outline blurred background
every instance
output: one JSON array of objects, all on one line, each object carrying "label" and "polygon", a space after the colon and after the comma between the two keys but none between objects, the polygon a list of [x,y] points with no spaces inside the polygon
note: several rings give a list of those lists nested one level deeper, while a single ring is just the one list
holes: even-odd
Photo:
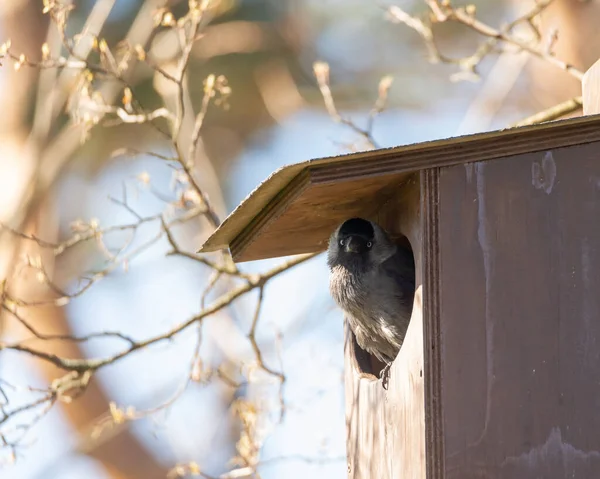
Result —
[{"label": "blurred background", "polygon": [[[205,77],[224,74],[231,89],[226,108],[210,106],[202,126],[199,153],[192,161],[195,174],[221,219],[277,167],[294,162],[370,148],[364,137],[329,116],[313,72],[314,61],[328,62],[332,96],[341,115],[365,129],[382,76],[393,76],[385,110],[373,122],[372,137],[380,148],[500,128],[580,94],[580,81],[542,60],[517,52],[486,57],[479,66],[480,81],[456,81],[457,65],[428,62],[428,50],[416,30],[386,18],[386,3],[366,0],[221,0],[191,51],[188,70],[189,101],[197,113],[201,108]],[[245,420],[231,410],[235,400],[244,399],[259,409],[254,430],[260,449],[261,478],[346,478],[342,318],[329,297],[325,259],[323,254],[277,277],[266,288],[256,337],[266,364],[285,373],[285,414],[281,422],[278,379],[252,368],[253,352],[247,338],[258,294],[252,291],[204,323],[198,362],[208,369],[221,366],[242,384],[196,380],[172,404],[142,418],[113,425],[107,433],[93,434],[112,402],[122,408],[153,409],[169,401],[188,374],[198,332],[194,329],[131,355],[98,372],[83,395],[70,403],[57,402],[31,429],[18,449],[4,448],[7,464],[0,474],[9,479],[87,478],[92,479],[161,478],[178,464],[197,463],[204,473],[217,477],[231,469],[230,459],[238,454]],[[134,223],[136,216],[113,199],[127,196],[129,205],[141,218],[172,210],[183,187],[174,164],[142,152],[172,155],[170,142],[149,125],[119,124],[92,128],[85,137],[70,125],[68,96],[78,80],[66,70],[30,68],[4,59],[0,75],[0,222],[54,244],[72,236],[74,222],[110,227]],[[83,336],[94,331],[120,331],[139,339],[157,335],[197,313],[212,270],[191,258],[166,254],[171,248],[163,236],[66,304],[27,308],[29,321],[45,332]],[[180,54],[177,40],[168,29],[153,30],[153,14],[166,4],[177,19],[188,10],[188,2],[74,0],[65,31],[70,35],[96,28],[112,49],[127,36],[142,44],[157,63],[171,67]],[[555,55],[584,71],[599,57],[597,24],[599,1],[557,0],[544,13],[539,31],[553,38]],[[11,39],[10,50],[35,60],[42,58],[43,44],[60,44],[59,35],[42,9],[69,1],[0,0],[0,43]],[[51,365],[11,350],[0,352],[0,381],[14,408],[31,401],[33,388],[45,388],[60,373]],[[40,246],[5,232],[0,238],[0,278],[9,278],[13,295],[33,301],[56,296],[22,266],[25,256]],[[54,282],[70,292],[78,289],[84,276],[103,267],[106,258],[95,240],[58,255],[37,251]],[[163,77],[144,65],[128,73],[137,100],[148,111],[164,105],[175,110],[175,101]],[[448,58],[471,55],[485,38],[454,22],[435,26],[436,45]],[[482,0],[474,2],[478,19],[497,28],[528,10],[535,2]],[[64,357],[104,357],[122,350],[123,342],[105,338],[79,343],[57,341],[50,350]],[[177,227],[177,241],[182,249],[193,254],[213,229],[198,218]],[[2,339],[8,342],[24,337],[27,331],[4,311],[0,319]],[[140,224],[128,248],[143,246],[158,233],[161,224]],[[37,420],[39,410],[30,410],[13,422],[0,425],[0,432],[11,434],[23,424]],[[424,0],[398,0],[395,4],[410,14],[425,15],[428,10]],[[241,264],[243,272],[262,273],[282,260]],[[127,231],[114,231],[102,247],[115,248],[128,239]],[[225,279],[206,298],[207,304],[233,286]],[[118,103],[121,93],[108,83],[98,88]],[[182,125],[182,135],[192,136],[193,118]]]}]

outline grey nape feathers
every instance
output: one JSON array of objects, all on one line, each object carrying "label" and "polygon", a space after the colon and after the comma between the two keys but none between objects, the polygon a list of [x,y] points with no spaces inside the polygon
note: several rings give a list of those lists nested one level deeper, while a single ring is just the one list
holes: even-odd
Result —
[{"label": "grey nape feathers", "polygon": [[327,262],[330,269],[330,290],[334,300],[345,313],[346,317],[360,347],[388,365],[386,371],[397,355],[404,340],[411,314],[415,288],[415,268],[412,252],[395,244],[388,236],[383,229],[373,222],[359,218],[352,218],[340,225],[330,238],[327,256]]}]

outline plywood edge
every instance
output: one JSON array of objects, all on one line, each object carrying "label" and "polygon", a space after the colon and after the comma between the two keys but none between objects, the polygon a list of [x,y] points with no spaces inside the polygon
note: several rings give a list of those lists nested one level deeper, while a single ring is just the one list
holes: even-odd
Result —
[{"label": "plywood edge", "polygon": [[[591,142],[600,140],[600,115],[593,115],[535,125],[413,144],[397,147],[311,160],[283,167],[272,174],[251,193],[227,218],[202,245],[199,252],[210,252],[230,247],[236,237],[244,232],[269,203],[302,171],[311,168],[313,181],[322,183],[343,181],[360,176],[384,175],[400,171],[416,171],[420,169],[508,157],[518,154]],[[277,209],[270,208],[271,213],[277,214]]]},{"label": "plywood edge", "polygon": [[[258,237],[258,233],[274,220],[284,213],[294,199],[298,197],[306,188],[309,185],[310,179],[309,171],[305,170],[300,173],[279,192],[249,223],[242,231],[239,235],[234,238],[230,245],[231,254],[235,262],[241,259],[241,255]],[[245,257],[244,260],[249,260]]]},{"label": "plywood edge", "polygon": [[421,191],[421,206],[423,226],[423,318],[424,352],[425,398],[425,436],[427,464],[427,479],[440,479],[444,477],[444,458],[443,421],[441,379],[442,370],[441,359],[440,321],[441,317],[439,274],[440,269],[439,248],[439,180],[440,168],[434,168],[422,172],[421,177],[422,184]]},{"label": "plywood edge", "polygon": [[200,253],[212,252],[228,248],[235,237],[241,233],[242,231],[261,210],[267,206],[270,201],[298,175],[309,161],[284,166],[276,170],[253,190],[245,198],[225,219],[206,240],[197,252]]},{"label": "plywood edge", "polygon": [[[404,171],[409,172],[429,168],[458,165],[478,161],[506,158],[521,154],[592,142],[600,140],[600,134],[596,130],[600,125],[600,121],[591,128],[575,126],[554,131],[547,131],[542,135],[535,131],[523,132],[516,136],[491,138],[486,136],[475,143],[464,141],[449,142],[445,144],[436,144],[434,148],[424,148],[416,150],[400,150],[393,156],[382,156],[378,158],[365,158],[342,164],[329,164],[312,167],[314,181],[322,183],[351,180],[360,177],[369,177],[396,173]],[[542,129],[543,124],[536,127]],[[514,130],[506,130],[514,134]]]}]

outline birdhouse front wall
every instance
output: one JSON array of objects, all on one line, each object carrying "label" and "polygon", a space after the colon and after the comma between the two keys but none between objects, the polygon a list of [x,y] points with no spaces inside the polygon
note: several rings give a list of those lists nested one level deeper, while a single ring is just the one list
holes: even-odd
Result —
[{"label": "birdhouse front wall", "polygon": [[368,479],[425,478],[425,423],[423,341],[423,320],[421,304],[422,263],[421,174],[417,173],[405,178],[394,187],[394,192],[380,208],[367,218],[380,224],[396,241],[409,243],[414,254],[416,273],[415,278],[417,287],[411,319],[402,348],[391,369],[388,387],[384,389],[378,373],[383,365],[359,347],[354,336],[346,322],[345,329],[345,366],[348,477],[354,479]]}]

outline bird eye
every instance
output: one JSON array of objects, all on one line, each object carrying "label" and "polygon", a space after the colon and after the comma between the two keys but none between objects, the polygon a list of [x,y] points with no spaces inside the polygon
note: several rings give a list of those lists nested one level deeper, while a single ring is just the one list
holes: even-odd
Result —
[{"label": "bird eye", "polygon": [[368,242],[367,243],[367,248],[371,248],[372,246],[372,242],[370,241]]},{"label": "bird eye", "polygon": [[345,242],[345,241],[344,239],[340,239],[339,242],[340,246],[344,246]]}]

